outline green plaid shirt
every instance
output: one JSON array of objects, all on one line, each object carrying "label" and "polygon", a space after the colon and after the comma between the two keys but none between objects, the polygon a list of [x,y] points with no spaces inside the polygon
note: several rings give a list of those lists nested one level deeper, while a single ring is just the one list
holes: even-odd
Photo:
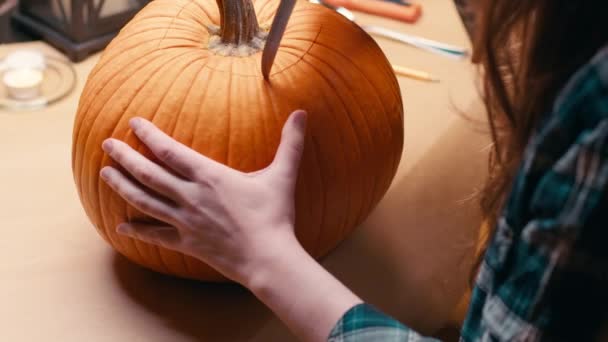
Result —
[{"label": "green plaid shirt", "polygon": [[[607,332],[608,314],[608,46],[574,75],[559,95],[551,113],[547,115],[528,145],[524,157],[495,233],[480,269],[468,313],[461,334],[461,341],[596,341],[600,331]],[[366,304],[360,304],[349,310],[335,326],[329,337],[330,342],[385,341],[432,341]]]}]

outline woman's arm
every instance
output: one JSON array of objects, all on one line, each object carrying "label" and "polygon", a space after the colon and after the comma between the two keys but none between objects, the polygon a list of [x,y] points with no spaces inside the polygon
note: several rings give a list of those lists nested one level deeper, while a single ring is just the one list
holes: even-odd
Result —
[{"label": "woman's arm", "polygon": [[292,242],[284,241],[283,250],[275,249],[278,255],[267,262],[265,267],[260,268],[257,274],[253,276],[246,286],[280,318],[294,334],[304,341],[326,341],[331,330],[343,315],[351,308],[361,303],[360,299],[308,255],[295,239],[288,239]]},{"label": "woman's arm", "polygon": [[419,336],[396,321],[362,304],[360,299],[318,264],[301,246],[294,233],[295,212],[294,193],[301,155],[304,147],[306,113],[299,111],[292,114],[284,127],[281,142],[274,161],[266,169],[252,173],[243,173],[215,162],[176,142],[149,122],[142,119],[134,119],[130,123],[135,134],[171,172],[146,158],[121,141],[110,139],[104,142],[103,149],[133,177],[129,177],[114,167],[106,167],[101,172],[102,179],[135,208],[165,223],[160,225],[152,225],[139,222],[124,222],[116,228],[119,233],[192,256],[208,264],[229,278],[246,286],[263,302],[303,341],[325,341],[332,334],[331,340],[344,341],[380,340],[387,341],[416,340]]}]

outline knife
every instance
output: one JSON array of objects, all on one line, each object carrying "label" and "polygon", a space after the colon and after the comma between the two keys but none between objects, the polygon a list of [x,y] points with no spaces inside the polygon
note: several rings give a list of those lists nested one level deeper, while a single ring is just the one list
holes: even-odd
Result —
[{"label": "knife", "polygon": [[262,56],[262,72],[265,79],[268,80],[270,72],[283,36],[287,26],[287,24],[295,6],[297,0],[281,0],[276,13],[266,41]]}]

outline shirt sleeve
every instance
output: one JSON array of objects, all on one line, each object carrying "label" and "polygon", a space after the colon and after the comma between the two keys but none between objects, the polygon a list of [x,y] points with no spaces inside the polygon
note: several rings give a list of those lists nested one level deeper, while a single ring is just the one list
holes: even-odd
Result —
[{"label": "shirt sleeve", "polygon": [[378,341],[393,342],[402,341],[415,342],[420,341],[429,342],[438,340],[430,338],[424,337],[392,318],[382,313],[371,305],[363,303],[355,306],[348,311],[344,315],[335,326],[331,332],[327,342],[363,342]]},{"label": "shirt sleeve", "polygon": [[528,145],[522,166],[516,178],[503,216],[499,221],[492,241],[480,270],[469,314],[463,332],[465,340],[536,341],[591,341],[595,339],[603,321],[608,320],[608,217],[608,86],[608,49],[606,49],[575,76],[562,93],[545,125]]}]

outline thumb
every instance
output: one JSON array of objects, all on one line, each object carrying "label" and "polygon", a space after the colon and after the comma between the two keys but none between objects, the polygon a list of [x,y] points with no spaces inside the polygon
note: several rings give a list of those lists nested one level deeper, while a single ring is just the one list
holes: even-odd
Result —
[{"label": "thumb", "polygon": [[306,128],[307,114],[304,110],[299,110],[292,113],[283,127],[280,145],[279,146],[273,163],[273,167],[280,172],[289,175],[296,175],[298,171],[301,158],[304,148]]}]

